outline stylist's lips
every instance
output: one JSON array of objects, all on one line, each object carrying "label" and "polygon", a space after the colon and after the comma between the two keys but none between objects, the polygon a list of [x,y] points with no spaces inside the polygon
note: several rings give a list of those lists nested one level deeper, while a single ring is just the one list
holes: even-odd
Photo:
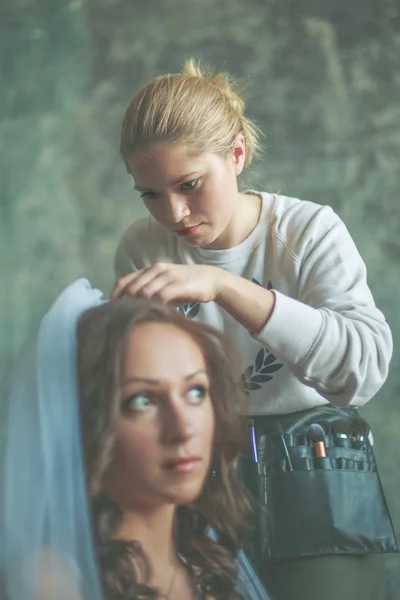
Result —
[{"label": "stylist's lips", "polygon": [[163,465],[163,468],[170,471],[178,473],[190,473],[194,471],[197,467],[200,462],[200,458],[194,457],[184,458],[171,461],[168,462]]},{"label": "stylist's lips", "polygon": [[196,234],[200,227],[200,223],[199,225],[193,226],[191,227],[178,230],[177,229],[177,234],[182,237],[191,236]]}]

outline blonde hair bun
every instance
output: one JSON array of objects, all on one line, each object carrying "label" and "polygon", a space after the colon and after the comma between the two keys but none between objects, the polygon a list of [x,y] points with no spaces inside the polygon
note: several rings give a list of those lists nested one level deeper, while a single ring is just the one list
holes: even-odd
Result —
[{"label": "blonde hair bun", "polygon": [[230,102],[232,107],[241,117],[244,115],[245,103],[236,90],[238,85],[227,72],[218,72],[217,74],[211,66],[201,67],[199,62],[196,62],[195,59],[191,58],[184,63],[183,74],[191,77],[195,77],[203,79],[219,89]]},{"label": "blonde hair bun", "polygon": [[259,138],[260,132],[254,123],[244,115],[245,104],[237,90],[237,85],[227,73],[217,73],[208,66],[202,67],[193,58],[184,63],[182,73],[161,75],[151,80],[135,95],[126,111],[122,124],[120,152],[125,162],[139,149],[160,142],[171,142],[179,140],[191,145],[197,153],[208,152],[228,156],[232,151],[239,134],[244,136],[246,148],[245,167],[249,166],[259,147]]}]

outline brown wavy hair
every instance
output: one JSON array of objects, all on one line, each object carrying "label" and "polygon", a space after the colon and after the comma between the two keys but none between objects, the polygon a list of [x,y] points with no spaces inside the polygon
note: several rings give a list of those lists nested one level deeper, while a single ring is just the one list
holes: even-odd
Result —
[{"label": "brown wavy hair", "polygon": [[[131,600],[139,598],[158,598],[157,592],[147,585],[151,571],[149,562],[138,541],[113,539],[122,520],[122,510],[102,493],[102,477],[113,453],[113,417],[121,382],[123,360],[128,337],[133,327],[146,323],[165,323],[172,324],[190,335],[203,351],[210,380],[210,388],[216,422],[212,466],[201,495],[191,506],[178,507],[176,518],[176,548],[184,557],[191,571],[194,583],[207,595],[218,600],[232,600],[241,598],[235,590],[237,577],[234,556],[242,544],[252,511],[238,473],[238,461],[245,439],[244,399],[236,378],[236,358],[231,341],[223,334],[208,326],[187,319],[175,309],[136,298],[124,297],[89,310],[81,317],[78,328],[78,368],[81,421],[88,492],[91,502],[98,557],[106,600]],[[218,543],[208,537],[207,530],[210,525],[219,533]]]}]

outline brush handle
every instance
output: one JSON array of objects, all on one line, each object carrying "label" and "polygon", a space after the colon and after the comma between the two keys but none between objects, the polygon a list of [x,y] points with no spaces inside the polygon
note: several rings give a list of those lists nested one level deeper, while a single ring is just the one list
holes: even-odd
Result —
[{"label": "brush handle", "polygon": [[256,438],[255,431],[254,422],[251,418],[250,423],[251,447],[253,460],[256,463],[258,463],[258,456]]},{"label": "brush handle", "polygon": [[323,441],[319,441],[321,442],[315,442],[314,446],[315,450],[315,454],[317,458],[325,458],[326,456],[326,450],[325,445]]},{"label": "brush handle", "polygon": [[289,467],[290,471],[293,471],[293,467],[289,453],[287,445],[285,439],[283,435],[280,435],[281,438],[284,450]]}]

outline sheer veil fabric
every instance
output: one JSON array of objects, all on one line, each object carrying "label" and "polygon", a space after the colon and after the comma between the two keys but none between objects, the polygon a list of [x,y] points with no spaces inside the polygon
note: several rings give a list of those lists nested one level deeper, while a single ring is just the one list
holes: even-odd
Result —
[{"label": "sheer veil fabric", "polygon": [[[7,393],[1,399],[0,446],[0,597],[4,600],[103,600],[91,526],[86,488],[79,419],[76,355],[77,337],[77,322],[83,312],[106,301],[100,291],[92,288],[88,280],[79,279],[63,291],[42,321],[35,344],[25,353],[12,377]],[[245,556],[241,552],[239,556],[240,587],[247,600],[266,600],[267,596]]]},{"label": "sheer veil fabric", "polygon": [[61,294],[42,321],[35,345],[26,352],[11,382],[2,423],[0,481],[0,570],[2,581],[1,597],[7,600],[49,600],[54,598],[98,600],[101,595],[88,509],[80,434],[77,393],[76,352],[76,331],[78,318],[86,310],[102,302],[102,293],[92,288],[87,280],[78,280]]}]

